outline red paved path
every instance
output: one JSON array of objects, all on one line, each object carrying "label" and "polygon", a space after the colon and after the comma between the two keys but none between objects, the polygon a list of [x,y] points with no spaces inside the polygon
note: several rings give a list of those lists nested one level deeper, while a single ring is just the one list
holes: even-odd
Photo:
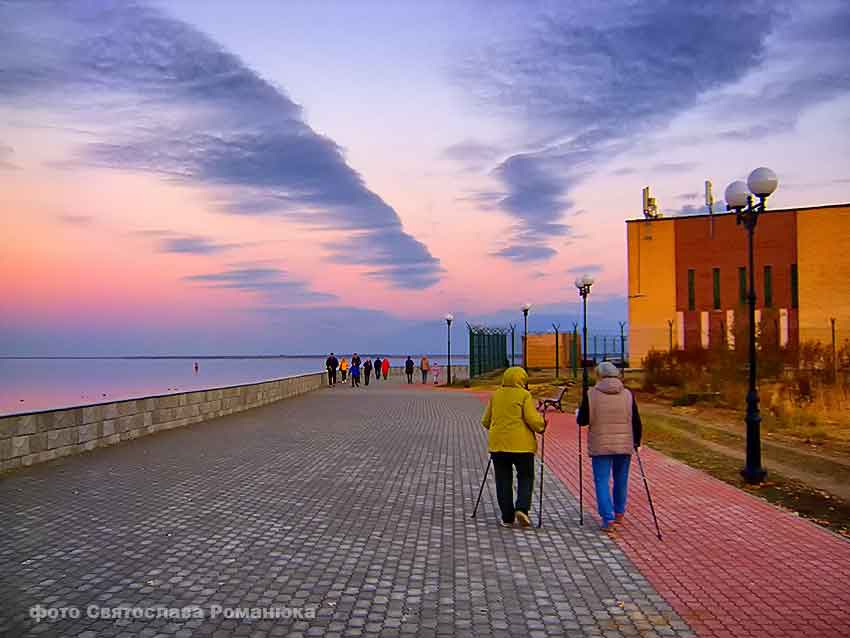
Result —
[{"label": "red paved path", "polygon": [[[626,521],[614,538],[647,579],[700,636],[735,638],[743,636],[850,637],[850,542],[770,504],[651,449],[643,448],[641,454],[661,527],[663,542],[657,539],[636,459],[633,459]],[[549,414],[550,424],[546,439],[546,465],[578,496],[577,431],[573,414]],[[599,525],[585,440],[584,477],[585,525]]]}]

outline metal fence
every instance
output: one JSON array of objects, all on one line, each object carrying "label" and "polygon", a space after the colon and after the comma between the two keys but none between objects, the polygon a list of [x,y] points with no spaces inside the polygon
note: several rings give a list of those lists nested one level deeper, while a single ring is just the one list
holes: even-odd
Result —
[{"label": "metal fence", "polygon": [[612,361],[616,363],[627,363],[628,355],[628,336],[625,334],[609,334],[600,333],[596,334],[592,333],[588,333],[587,354],[588,358],[598,362],[605,360]]},{"label": "metal fence", "polygon": [[508,336],[509,330],[484,326],[475,326],[467,324],[469,335],[469,376],[472,377],[481,375],[491,371],[508,367]]}]

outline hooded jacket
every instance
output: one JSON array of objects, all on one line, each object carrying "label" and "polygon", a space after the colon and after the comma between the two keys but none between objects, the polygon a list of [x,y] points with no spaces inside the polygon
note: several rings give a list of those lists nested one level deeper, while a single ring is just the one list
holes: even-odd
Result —
[{"label": "hooded jacket", "polygon": [[488,448],[490,452],[507,452],[536,453],[537,443],[535,433],[543,433],[545,429],[544,419],[537,410],[532,395],[525,388],[528,378],[526,371],[520,367],[510,367],[503,375],[502,385],[492,396],[482,418],[482,425],[489,430],[488,439]]},{"label": "hooded jacket", "polygon": [[578,421],[580,425],[589,425],[588,442],[588,456],[631,454],[635,447],[639,446],[642,432],[640,417],[633,396],[618,377],[601,378],[594,387],[588,391],[587,400],[582,402]]},{"label": "hooded jacket", "polygon": [[384,358],[386,359],[383,359],[381,368],[384,375],[387,375],[389,371],[390,365],[389,358]]}]

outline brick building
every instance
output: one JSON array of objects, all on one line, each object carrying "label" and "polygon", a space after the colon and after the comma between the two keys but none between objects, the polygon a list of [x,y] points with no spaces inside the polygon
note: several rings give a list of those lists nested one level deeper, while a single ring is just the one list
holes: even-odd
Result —
[{"label": "brick building", "polygon": [[[734,346],[737,322],[746,322],[747,261],[747,232],[736,224],[734,213],[627,220],[629,321],[629,358],[636,366],[650,349]],[[765,211],[761,214],[754,235],[757,324],[782,346],[793,346],[805,341],[831,342],[831,321],[834,317],[839,340],[850,337],[850,204]]]}]

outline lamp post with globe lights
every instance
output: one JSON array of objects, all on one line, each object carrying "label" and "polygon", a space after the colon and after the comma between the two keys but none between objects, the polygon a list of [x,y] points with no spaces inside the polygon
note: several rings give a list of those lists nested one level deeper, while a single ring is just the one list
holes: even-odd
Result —
[{"label": "lamp post with globe lights", "polygon": [[451,386],[452,380],[451,353],[451,324],[454,318],[452,314],[450,312],[444,316],[447,324],[447,384]]},{"label": "lamp post with globe lights", "polygon": [[527,373],[528,367],[527,355],[528,353],[528,345],[527,341],[528,333],[528,314],[532,305],[530,302],[526,302],[522,307],[523,314],[524,318],[524,331],[523,354],[523,366]]},{"label": "lamp post with globe lights", "polygon": [[588,375],[586,362],[587,360],[587,298],[594,281],[590,275],[585,274],[575,279],[575,285],[578,290],[583,302],[583,337],[582,346],[583,350],[582,361],[582,384],[583,398],[588,390]]},{"label": "lamp post with globe lights", "polygon": [[[582,345],[583,349],[582,360],[582,405],[586,405],[588,401],[588,388],[589,384],[587,366],[587,298],[594,281],[592,277],[587,273],[576,279],[574,283],[582,299],[583,305],[583,340]],[[577,418],[578,433],[577,431],[578,451],[579,485],[580,524],[583,525],[583,470],[581,426]]]},{"label": "lamp post with globe lights", "polygon": [[[761,459],[759,397],[757,387],[757,368],[755,311],[756,301],[754,267],[754,232],[759,214],[766,210],[766,200],[777,188],[778,178],[770,168],[760,167],[751,172],[746,183],[742,181],[735,181],[728,185],[725,192],[727,209],[735,211],[737,225],[743,225],[748,234],[748,248],[749,288],[747,296],[749,321],[749,386],[746,401],[746,462],[741,474],[748,483],[755,484],[761,483],[765,478],[767,473],[762,466]],[[753,202],[753,196],[759,199]]]}]

